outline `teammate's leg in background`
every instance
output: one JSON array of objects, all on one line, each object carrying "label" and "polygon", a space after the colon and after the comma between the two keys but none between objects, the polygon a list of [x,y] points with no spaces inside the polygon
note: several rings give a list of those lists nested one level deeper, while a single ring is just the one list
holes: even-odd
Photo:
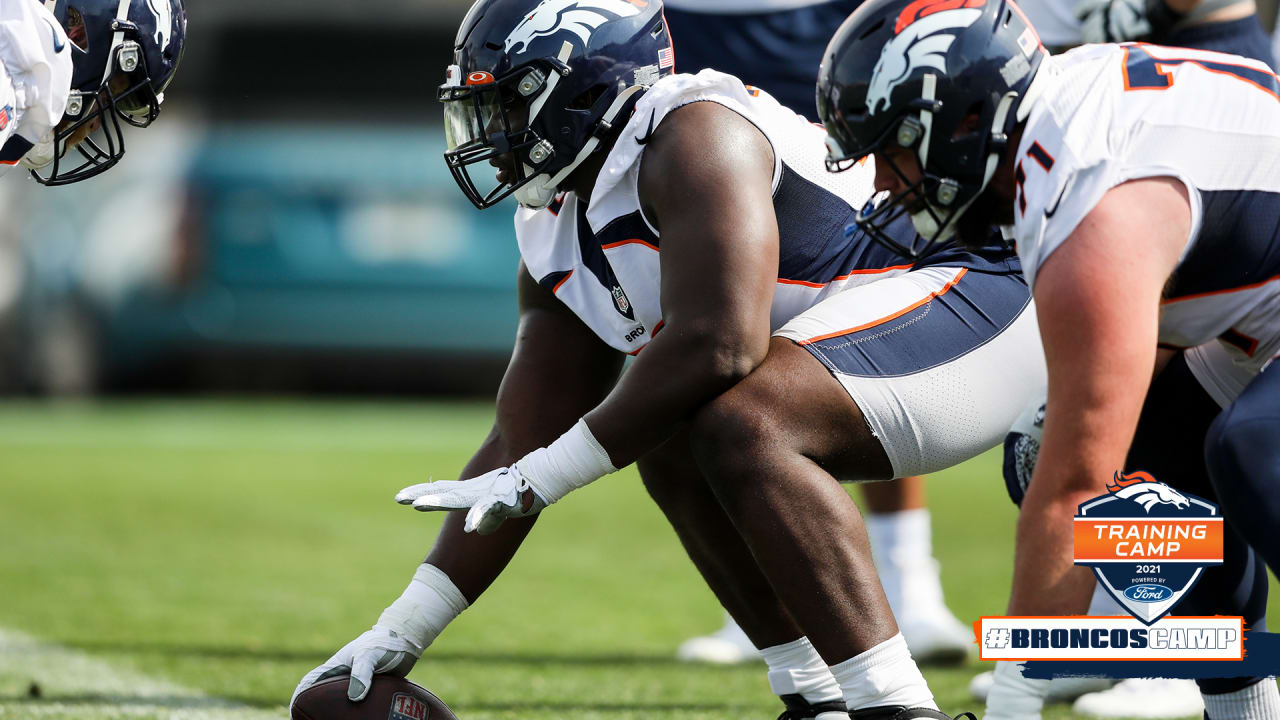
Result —
[{"label": "teammate's leg in background", "polygon": [[[1237,534],[1257,551],[1251,558],[1254,566],[1252,601],[1265,612],[1267,581],[1263,561],[1274,570],[1280,567],[1280,542],[1275,533],[1276,522],[1280,522],[1280,430],[1280,371],[1274,363],[1249,384],[1236,400],[1215,419],[1205,436],[1205,454],[1210,478],[1229,528],[1233,530],[1226,542],[1228,546]],[[1268,678],[1246,687],[1217,686],[1201,681],[1207,717],[1214,719],[1237,717],[1252,719],[1280,717],[1280,698],[1274,678]],[[1247,624],[1254,629],[1266,629],[1255,619],[1260,612],[1255,608],[1253,616],[1245,615]],[[1248,587],[1241,581],[1234,598],[1248,592]]]},{"label": "teammate's leg in background", "polygon": [[900,629],[915,660],[924,663],[962,662],[966,657],[973,642],[972,630],[960,622],[946,606],[942,588],[939,563],[933,556],[930,513],[926,505],[925,478],[916,476],[885,483],[867,483],[859,486],[865,501],[865,518],[876,568]]}]

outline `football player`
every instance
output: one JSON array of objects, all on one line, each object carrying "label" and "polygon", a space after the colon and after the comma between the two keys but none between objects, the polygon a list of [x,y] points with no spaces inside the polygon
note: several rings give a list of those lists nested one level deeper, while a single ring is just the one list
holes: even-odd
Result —
[{"label": "football player", "polygon": [[[663,10],[670,30],[679,43],[681,73],[695,73],[708,67],[729,74],[765,91],[794,112],[815,121],[814,82],[824,47],[841,23],[863,0],[666,0]],[[864,518],[877,571],[901,631],[915,660],[925,663],[959,662],[965,659],[974,642],[972,628],[958,621],[945,604],[938,561],[934,559],[924,477],[909,477],[892,482],[860,485],[865,507]],[[690,638],[677,649],[677,658],[689,661],[729,663],[759,660],[759,652],[730,616],[723,627],[712,634]]]},{"label": "football player", "polygon": [[183,0],[6,0],[0,7],[0,175],[20,163],[42,185],[64,185],[91,178],[115,165],[126,152],[122,124],[145,128],[158,117],[165,89],[173,78],[185,46],[186,18]]},{"label": "football player", "polygon": [[[944,469],[995,445],[1045,378],[1027,287],[1012,253],[1000,245],[912,262],[851,226],[857,208],[870,197],[875,168],[869,163],[839,177],[826,173],[824,133],[765,94],[719,72],[675,75],[671,43],[658,0],[479,0],[464,18],[440,96],[445,106],[448,164],[465,195],[480,209],[517,198],[515,230],[523,261],[518,271],[521,318],[514,353],[497,398],[497,424],[458,480],[405,488],[396,499],[421,510],[454,510],[410,585],[371,628],[301,680],[299,691],[322,678],[351,672],[349,697],[363,698],[376,672],[405,673],[446,625],[497,577],[530,529],[535,515],[575,490],[633,462],[709,585],[762,652],[786,718],[943,718],[899,633],[875,572],[859,512],[837,480],[884,480]],[[905,240],[915,232],[905,220],[892,231]],[[636,357],[620,378],[621,358]]]},{"label": "football player", "polygon": [[[1260,23],[1254,0],[1081,0],[1073,11],[1079,22],[1079,38],[1070,44],[1138,41],[1226,52],[1256,59],[1274,65],[1268,38]],[[1040,31],[1040,17],[1049,16],[1057,36],[1063,32],[1057,20],[1064,14],[1071,15],[1070,8],[1050,0],[1033,0],[1027,4],[1029,17]],[[1029,8],[1034,5],[1037,11],[1034,15]],[[1048,5],[1058,6],[1051,10]]]},{"label": "football player", "polygon": [[[1164,481],[1220,503],[1229,528],[1221,577],[1240,581],[1196,585],[1199,613],[1239,615],[1258,627],[1266,590],[1250,547],[1273,568],[1280,567],[1280,546],[1272,529],[1280,514],[1280,377],[1272,361],[1280,351],[1280,238],[1274,218],[1280,206],[1280,85],[1266,64],[1238,56],[1141,44],[1087,46],[1050,58],[1013,2],[872,0],[849,18],[829,46],[819,81],[819,104],[836,166],[873,153],[883,200],[859,212],[859,227],[881,235],[895,218],[910,216],[921,237],[903,250],[921,258],[981,240],[992,223],[1003,226],[1016,247],[1034,294],[1050,374],[1043,443],[1019,521],[1011,615],[1082,614],[1093,585],[1088,569],[1072,567],[1071,523],[1077,504],[1100,493],[1107,479],[1136,458]],[[1280,700],[1273,680],[1199,680],[1208,719],[1280,717]],[[1014,664],[998,664],[987,718],[1037,718],[1045,681],[1025,679]],[[1159,442],[1134,440],[1143,404],[1162,407]],[[1212,341],[1206,351],[1180,353],[1159,368],[1157,350],[1200,346]],[[1192,464],[1159,462],[1203,447]]]}]

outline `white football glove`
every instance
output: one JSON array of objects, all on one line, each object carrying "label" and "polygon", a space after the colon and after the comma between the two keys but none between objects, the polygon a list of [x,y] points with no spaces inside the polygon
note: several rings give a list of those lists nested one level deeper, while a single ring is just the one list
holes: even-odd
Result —
[{"label": "white football glove", "polygon": [[983,720],[1041,720],[1041,713],[1048,690],[1050,680],[1028,679],[1022,676],[1023,662],[1000,661],[996,663],[993,685],[989,692]]},{"label": "white football glove", "polygon": [[[496,469],[475,478],[455,481],[440,481],[418,484],[403,489],[395,497],[397,502],[421,511],[468,510],[464,526],[465,532],[493,533],[505,519],[524,517],[538,513],[549,504],[530,484],[514,463],[508,467]],[[526,491],[533,501],[526,508]]]},{"label": "white football glove", "polygon": [[325,662],[305,675],[296,687],[290,702],[305,689],[323,680],[336,676],[350,674],[347,696],[353,702],[359,702],[367,695],[374,673],[384,673],[405,677],[412,668],[424,649],[391,629],[380,625],[374,627],[346,645]]},{"label": "white football glove", "polygon": [[1075,15],[1081,20],[1081,32],[1083,43],[1104,43],[1123,42],[1144,39],[1159,39],[1185,16],[1174,11],[1162,0],[1082,0],[1076,7]]},{"label": "white football glove", "polygon": [[367,695],[374,674],[407,675],[423,652],[455,617],[468,607],[468,601],[444,572],[432,565],[424,563],[418,567],[413,579],[403,593],[383,612],[374,626],[349,643],[322,664],[305,675],[295,689],[289,705],[302,691],[316,683],[331,677],[351,674],[346,695],[353,702],[360,702]]}]

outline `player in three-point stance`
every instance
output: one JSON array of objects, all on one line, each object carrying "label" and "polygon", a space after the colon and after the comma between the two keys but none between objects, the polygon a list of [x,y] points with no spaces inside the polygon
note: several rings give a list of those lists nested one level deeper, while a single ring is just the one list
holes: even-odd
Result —
[{"label": "player in three-point stance", "polygon": [[6,0],[0,7],[0,175],[20,164],[44,185],[64,185],[91,178],[115,165],[126,152],[122,123],[140,128],[150,125],[160,112],[164,91],[174,76],[185,46],[186,20],[183,0]]},{"label": "player in three-point stance", "polygon": [[[411,584],[370,629],[302,679],[299,690],[321,678],[351,672],[350,697],[362,698],[377,672],[406,673],[429,643],[498,576],[532,526],[534,515],[578,488],[633,462],[707,582],[765,656],[771,688],[786,703],[785,718],[944,718],[909,653],[876,576],[859,512],[837,481],[882,480],[944,469],[999,443],[1027,399],[1043,387],[1044,366],[1027,287],[1014,257],[1003,245],[943,254],[919,264],[878,244],[852,225],[857,209],[872,195],[873,164],[839,176],[826,173],[824,133],[758,90],[722,73],[674,74],[671,44],[658,0],[480,0],[464,19],[443,88],[449,165],[466,196],[480,209],[515,195],[521,318],[513,356],[498,395],[497,425],[457,480],[406,487],[397,500],[423,510],[454,510]],[[905,240],[915,232],[905,220],[893,230]],[[637,358],[619,378],[621,358]]]},{"label": "player in three-point stance", "polygon": [[[872,0],[848,19],[829,47],[819,79],[819,104],[836,166],[871,153],[877,162],[876,188],[888,197],[858,214],[865,231],[879,234],[898,217],[910,216],[921,237],[906,250],[921,258],[984,240],[991,225],[1001,225],[1015,245],[1035,298],[1049,374],[1043,443],[1020,513],[1011,615],[1061,615],[1083,613],[1093,584],[1086,568],[1073,568],[1071,523],[1076,507],[1126,465],[1221,504],[1229,528],[1224,565],[1200,581],[1179,612],[1240,615],[1259,627],[1265,610],[1266,564],[1280,568],[1280,545],[1273,529],[1280,513],[1280,377],[1273,360],[1280,351],[1280,101],[1276,77],[1265,64],[1238,56],[1142,44],[1087,46],[1050,58],[1013,2]],[[1280,698],[1271,679],[1200,680],[1207,718],[1280,718]],[[1038,718],[1045,681],[1029,680],[1008,663],[999,666],[988,702],[988,718]]]}]

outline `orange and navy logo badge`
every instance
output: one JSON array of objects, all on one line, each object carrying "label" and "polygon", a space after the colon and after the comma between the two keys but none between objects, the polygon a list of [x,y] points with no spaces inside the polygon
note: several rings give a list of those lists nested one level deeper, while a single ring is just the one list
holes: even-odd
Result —
[{"label": "orange and navy logo badge", "polygon": [[1173,488],[1143,471],[1125,475],[1117,472],[1112,483],[1106,485],[1107,493],[1081,504],[1074,519],[1075,564],[1092,567],[1099,582],[1118,603],[1141,622],[1151,625],[1171,611],[1200,578],[1204,568],[1223,563],[1223,520],[1216,505]]}]

